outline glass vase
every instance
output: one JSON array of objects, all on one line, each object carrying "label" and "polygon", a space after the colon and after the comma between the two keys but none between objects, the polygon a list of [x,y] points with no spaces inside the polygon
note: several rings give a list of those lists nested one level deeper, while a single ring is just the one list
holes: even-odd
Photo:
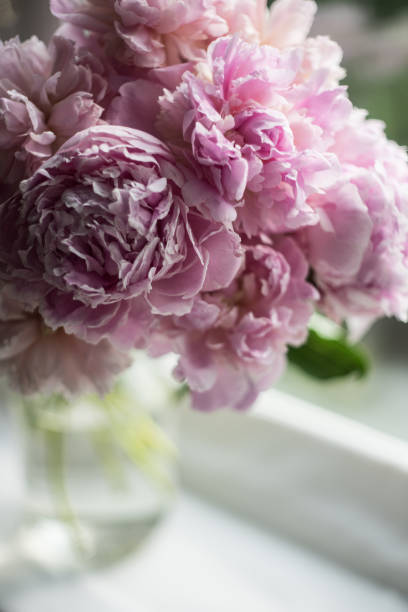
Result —
[{"label": "glass vase", "polygon": [[157,365],[141,357],[124,379],[120,380],[114,390],[103,399],[95,395],[85,396],[70,402],[60,396],[36,397],[21,400],[21,419],[23,434],[23,457],[26,487],[25,518],[19,537],[19,548],[25,558],[53,571],[70,570],[85,566],[102,566],[115,561],[135,550],[170,508],[177,490],[177,465],[176,432],[177,392]]}]

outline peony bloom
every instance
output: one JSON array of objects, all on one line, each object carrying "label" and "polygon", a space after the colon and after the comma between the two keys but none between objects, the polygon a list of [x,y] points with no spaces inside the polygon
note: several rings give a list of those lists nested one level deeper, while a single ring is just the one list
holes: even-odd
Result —
[{"label": "peony bloom", "polygon": [[233,34],[237,33],[246,41],[259,44],[267,44],[275,47],[282,48],[302,44],[305,40],[311,28],[317,7],[313,0],[275,0],[270,9],[266,8],[266,0],[216,0],[217,12],[228,23],[228,33]]},{"label": "peony bloom", "polygon": [[310,29],[316,10],[316,4],[311,0],[275,0],[271,9],[267,9],[265,0],[87,0],[51,0],[51,9],[54,15],[64,22],[98,35],[108,54],[122,66],[155,68],[201,58],[211,42],[220,36],[237,33],[245,40],[259,44],[267,44],[281,48],[303,43]]},{"label": "peony bloom", "polygon": [[174,375],[191,387],[194,407],[205,411],[221,407],[245,408],[282,373],[288,346],[300,346],[306,339],[309,319],[316,306],[335,321],[346,322],[355,337],[376,318],[385,314],[408,319],[408,168],[406,151],[385,138],[383,126],[352,106],[342,85],[341,49],[326,37],[308,38],[316,7],[314,0],[276,0],[268,10],[265,0],[51,0],[51,9],[63,22],[48,48],[37,39],[0,43],[0,180],[0,371],[6,372],[14,387],[25,393],[58,391],[68,394],[91,390],[106,391],[113,375],[127,367],[130,348],[146,348],[154,357],[172,351],[180,357]]},{"label": "peony bloom", "polygon": [[215,11],[214,0],[106,0],[85,0],[51,0],[51,9],[54,15],[64,21],[98,34],[104,42],[107,52],[121,65],[146,68],[155,68],[196,59],[202,56],[209,42],[228,31],[226,22]]},{"label": "peony bloom", "polygon": [[[87,341],[97,342],[106,337],[124,346],[131,346],[146,334],[151,314],[180,315],[190,312],[196,295],[201,291],[215,291],[228,285],[241,265],[239,237],[223,225],[204,219],[196,209],[186,203],[183,192],[187,184],[182,167],[176,165],[171,153],[163,143],[144,132],[111,126],[97,126],[80,133],[71,139],[29,179],[22,183],[20,192],[0,206],[0,275],[13,286],[16,293],[39,310],[47,325],[54,329],[61,327]],[[201,189],[188,192],[196,203],[207,195],[206,186]]]},{"label": "peony bloom", "polygon": [[322,71],[326,76],[326,81],[334,88],[345,75],[345,70],[339,66],[342,59],[342,51],[338,44],[323,35],[313,38],[308,37],[317,8],[316,2],[312,0],[275,0],[268,9],[265,0],[217,0],[217,12],[227,23],[229,34],[238,34],[240,38],[247,42],[259,45],[268,45],[281,49],[285,49],[297,46],[302,48],[303,58],[301,71],[299,75],[302,80],[310,78],[322,78]]},{"label": "peony bloom", "polygon": [[316,226],[304,230],[300,237],[313,270],[315,281],[322,295],[320,308],[337,321],[347,320],[353,334],[357,337],[379,316],[396,316],[406,322],[408,313],[408,173],[407,156],[404,150],[385,138],[380,122],[367,121],[362,111],[353,111],[349,121],[338,134],[332,147],[342,163],[342,177],[339,183],[314,199],[314,205],[320,220]]},{"label": "peony bloom", "polygon": [[326,80],[332,87],[336,86],[345,75],[345,71],[339,66],[342,59],[342,51],[338,44],[323,35],[313,38],[308,37],[317,8],[316,2],[312,0],[275,0],[268,9],[265,0],[217,0],[217,14],[227,21],[228,34],[238,34],[240,38],[247,42],[262,45],[268,45],[281,49],[286,49],[292,47],[302,47],[303,56],[302,69],[299,75],[302,80],[312,77],[322,78],[322,70],[326,75]]},{"label": "peony bloom", "polygon": [[[251,236],[265,229],[274,232],[286,232],[317,223],[318,218],[307,198],[324,188],[331,173],[338,169],[334,154],[327,152],[323,138],[329,140],[351,109],[343,88],[337,88],[325,97],[314,80],[306,83],[301,80],[304,56],[302,48],[293,48],[284,51],[268,46],[251,45],[237,38],[226,37],[214,42],[209,48],[207,61],[200,64],[197,73],[188,72],[184,74],[182,84],[173,92],[167,91],[160,100],[161,110],[157,123],[162,136],[170,140],[178,154],[192,160],[197,175],[205,177],[230,204],[229,217],[233,219],[238,215],[237,228]],[[213,218],[220,219],[220,213],[212,201],[211,208],[202,212]],[[326,74],[322,71],[322,84]]]},{"label": "peony bloom", "polygon": [[2,190],[3,197],[17,188],[19,181],[29,175],[66,140],[75,133],[99,122],[103,110],[100,104],[105,95],[106,83],[102,75],[103,71],[102,65],[85,51],[77,51],[73,42],[60,37],[54,37],[49,49],[35,37],[22,43],[16,38],[4,43],[0,43],[0,179],[3,183]]},{"label": "peony bloom", "polygon": [[251,237],[265,230],[273,233],[292,232],[304,247],[319,289],[322,293],[321,308],[337,321],[347,320],[356,333],[383,314],[407,319],[408,173],[405,152],[394,143],[388,142],[379,123],[367,120],[363,111],[354,110],[343,87],[334,86],[338,57],[329,45],[325,63],[321,52],[325,41],[307,41],[301,46],[282,51],[269,47],[249,44],[237,39],[223,38],[210,45],[207,61],[200,64],[195,73],[186,72],[181,83],[173,93],[168,91],[160,99],[161,113],[156,124],[162,135],[170,140],[177,154],[191,159],[198,176],[204,176],[230,204],[230,209],[220,210],[213,201],[202,213],[217,219],[226,212],[237,230]]},{"label": "peony bloom", "polygon": [[210,410],[222,407],[244,409],[251,405],[261,390],[266,389],[279,377],[283,370],[287,345],[301,345],[306,339],[308,321],[313,311],[313,302],[318,295],[314,288],[305,280],[308,272],[308,265],[301,251],[292,238],[283,237],[261,243],[250,244],[245,247],[246,255],[245,264],[241,272],[228,288],[217,292],[203,293],[197,298],[191,313],[179,318],[164,318],[156,321],[156,331],[151,336],[150,351],[154,356],[170,351],[180,354],[180,359],[175,374],[181,380],[186,380],[192,391],[193,406],[201,410]]},{"label": "peony bloom", "polygon": [[60,393],[67,395],[89,392],[104,393],[108,391],[116,375],[129,366],[131,361],[127,354],[116,349],[106,340],[96,345],[90,345],[71,335],[66,334],[62,329],[52,330],[46,327],[38,313],[32,311],[25,305],[8,297],[4,287],[0,295],[0,373],[5,374],[12,388],[23,394],[42,393]]},{"label": "peony bloom", "polygon": [[105,115],[106,121],[114,125],[120,125],[146,131],[153,135],[160,136],[156,123],[160,110],[159,100],[166,89],[173,90],[180,84],[183,74],[191,68],[191,64],[186,63],[149,71],[132,80],[123,82],[123,78],[120,78]]}]

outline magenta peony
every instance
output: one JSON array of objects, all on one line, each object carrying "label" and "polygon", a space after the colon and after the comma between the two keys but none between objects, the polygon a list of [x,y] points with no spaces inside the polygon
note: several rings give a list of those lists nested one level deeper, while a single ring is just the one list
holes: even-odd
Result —
[{"label": "magenta peony", "polygon": [[[0,206],[0,275],[14,285],[15,293],[38,307],[47,324],[54,329],[63,326],[65,330],[91,342],[97,342],[106,337],[131,347],[146,330],[150,313],[182,315],[190,311],[195,297],[201,291],[213,291],[228,286],[241,264],[239,237],[222,225],[205,219],[182,198],[186,182],[182,167],[176,165],[171,153],[164,144],[144,132],[102,125],[80,133],[69,141],[28,180],[22,183],[20,192]],[[198,204],[202,195],[197,187],[193,198]]]},{"label": "magenta peony", "polygon": [[46,327],[38,313],[32,311],[25,305],[8,297],[4,288],[0,296],[0,373],[6,374],[12,387],[25,394],[40,393],[60,393],[67,395],[89,392],[106,393],[118,374],[132,363],[129,355],[114,348],[109,342],[105,340],[96,345],[90,345],[71,335],[67,335],[61,328],[54,331]]},{"label": "magenta peony", "polygon": [[73,42],[60,37],[54,37],[49,49],[34,36],[22,44],[17,38],[0,44],[0,179],[2,183],[0,192],[3,197],[17,188],[20,180],[28,176],[66,140],[77,132],[98,122],[103,112],[100,104],[103,100],[106,88],[102,64],[85,50],[77,51]]},{"label": "magenta peony", "polygon": [[[106,53],[115,63],[134,68],[156,68],[202,58],[210,42],[228,33],[237,33],[246,40],[282,48],[302,43],[310,30],[316,8],[312,0],[277,0],[269,11],[264,0],[84,0],[51,0],[51,10],[55,16],[78,30],[85,30],[97,36]],[[71,30],[76,40],[81,35]]]},{"label": "magenta peony", "polygon": [[55,16],[66,22],[93,32],[97,32],[104,43],[106,50],[118,63],[135,67],[155,68],[197,58],[203,55],[209,42],[228,32],[227,23],[216,13],[214,0],[114,0],[55,0],[51,0],[51,9]]}]

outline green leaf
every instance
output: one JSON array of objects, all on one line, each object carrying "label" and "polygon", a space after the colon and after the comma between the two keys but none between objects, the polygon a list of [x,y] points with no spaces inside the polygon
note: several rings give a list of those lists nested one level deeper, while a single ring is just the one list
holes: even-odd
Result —
[{"label": "green leaf", "polygon": [[305,344],[299,347],[290,347],[288,353],[288,360],[309,375],[320,380],[328,380],[353,375],[359,378],[365,377],[369,369],[369,359],[361,347],[357,345],[350,345],[345,338],[334,339],[321,336],[316,331],[311,329],[307,340]]}]

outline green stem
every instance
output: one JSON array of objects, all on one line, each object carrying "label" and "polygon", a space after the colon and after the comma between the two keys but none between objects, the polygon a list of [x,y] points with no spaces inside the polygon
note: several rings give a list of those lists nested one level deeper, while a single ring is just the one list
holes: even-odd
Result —
[{"label": "green stem", "polygon": [[85,555],[87,551],[81,531],[80,526],[70,503],[66,485],[64,465],[65,450],[64,437],[64,432],[53,430],[44,430],[44,434],[47,457],[46,463],[50,488],[52,493],[58,518],[65,523],[71,528],[74,544],[81,555]]},{"label": "green stem", "polygon": [[92,434],[92,438],[95,451],[100,460],[103,471],[106,478],[111,484],[114,489],[119,490],[125,490],[127,484],[126,479],[126,475],[122,459],[119,455],[116,442],[110,430],[101,430]]}]

